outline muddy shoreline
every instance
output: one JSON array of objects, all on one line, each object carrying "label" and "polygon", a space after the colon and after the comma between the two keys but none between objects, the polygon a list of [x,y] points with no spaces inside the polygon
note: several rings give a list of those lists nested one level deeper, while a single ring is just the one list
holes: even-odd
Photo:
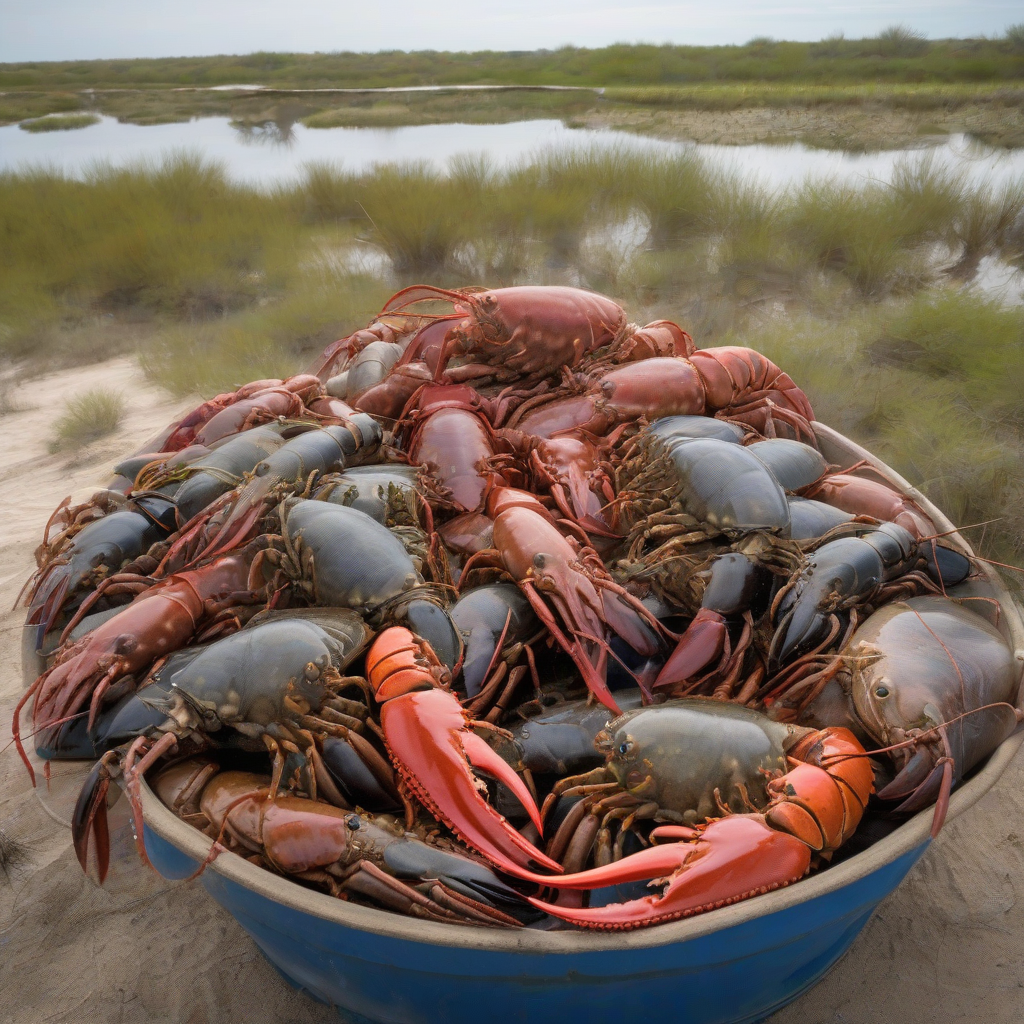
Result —
[{"label": "muddy shoreline", "polygon": [[955,109],[908,110],[877,103],[866,103],[862,105],[762,106],[725,111],[692,109],[624,108],[610,106],[582,115],[571,123],[575,127],[616,129],[676,141],[738,145],[800,142],[809,146],[854,151],[866,151],[911,148],[933,144],[951,134],[964,133],[994,146],[1024,146],[1024,107],[985,103],[966,104]]}]

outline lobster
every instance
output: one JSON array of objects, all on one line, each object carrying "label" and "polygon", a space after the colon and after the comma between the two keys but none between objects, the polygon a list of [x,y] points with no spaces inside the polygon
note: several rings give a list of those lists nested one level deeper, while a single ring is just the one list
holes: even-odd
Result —
[{"label": "lobster", "polygon": [[105,577],[146,553],[152,544],[167,537],[173,528],[173,503],[156,495],[146,495],[128,503],[125,507],[89,522],[58,547],[51,547],[48,556],[31,581],[27,601],[30,610],[25,623],[38,626],[36,648],[41,647],[43,636],[52,629],[65,606],[82,591],[101,582]]},{"label": "lobster", "polygon": [[[863,620],[841,653],[828,664],[811,664],[812,699],[803,718],[840,722],[882,744],[896,764],[897,776],[877,793],[882,800],[902,800],[897,811],[912,813],[935,801],[932,836],[941,829],[954,785],[1016,729],[1024,716],[1015,706],[1019,667],[1003,635],[982,616],[946,597],[928,594],[885,605]],[[837,699],[828,699],[826,686],[838,688]]]},{"label": "lobster", "polygon": [[641,417],[652,420],[668,416],[705,414],[737,423],[770,438],[781,431],[816,446],[816,437],[810,424],[815,415],[805,395],[779,367],[752,349],[731,346],[694,351],[689,357],[656,357],[610,369],[598,375],[568,376],[561,389],[526,399],[506,424],[523,432],[541,437],[581,430],[602,436],[617,426],[631,424]]},{"label": "lobster", "polygon": [[[508,572],[526,595],[536,615],[578,667],[589,690],[610,710],[619,712],[606,682],[609,632],[620,636],[637,654],[652,655],[660,649],[663,629],[655,617],[610,576],[594,549],[570,542],[543,513],[516,500],[495,516],[493,530],[494,548],[471,556],[463,568],[463,578],[476,564],[492,564]],[[501,500],[504,489],[492,493],[493,500]]]},{"label": "lobster", "polygon": [[[357,414],[339,424],[299,434],[258,462],[249,478],[197,514],[182,530],[164,561],[187,558],[188,551],[200,546],[198,557],[210,557],[240,544],[257,524],[280,486],[304,487],[314,473],[321,474],[339,470],[373,458],[378,451],[382,438],[381,427],[367,415]],[[225,514],[215,520],[215,513]]]},{"label": "lobster", "polygon": [[[93,594],[122,591],[138,593],[132,602],[79,640],[64,644],[58,651],[53,665],[26,690],[14,711],[12,729],[17,748],[35,784],[34,774],[23,747],[20,734],[20,711],[34,696],[33,727],[36,731],[58,725],[89,703],[89,727],[95,720],[106,693],[117,680],[144,670],[154,661],[189,643],[203,624],[237,628],[233,610],[237,605],[261,603],[264,594],[249,589],[249,569],[256,552],[264,543],[258,539],[243,548],[194,568],[154,582],[147,577],[112,575]],[[66,629],[68,633],[88,608],[86,602]]]},{"label": "lobster", "polygon": [[529,462],[534,488],[547,489],[562,514],[592,536],[617,538],[617,534],[610,528],[603,511],[603,506],[614,499],[613,473],[607,459],[607,449],[586,438],[564,436],[542,440],[530,449]]},{"label": "lobster", "polygon": [[158,796],[179,815],[217,839],[216,851],[224,842],[278,872],[322,888],[338,899],[365,899],[373,905],[427,919],[452,923],[516,927],[521,923],[514,915],[533,914],[523,898],[486,866],[456,852],[421,828],[408,832],[392,816],[358,813],[313,800],[273,795],[270,778],[241,771],[217,771],[217,766],[194,758],[164,769],[153,782]]},{"label": "lobster", "polygon": [[531,898],[534,907],[579,926],[608,930],[623,930],[675,919],[727,905],[798,881],[809,870],[813,856],[826,860],[854,833],[874,788],[872,768],[859,741],[846,728],[811,730],[772,723],[755,712],[718,702],[686,700],[630,712],[609,724],[594,744],[607,755],[606,767],[563,781],[555,790],[563,794],[599,792],[599,799],[587,808],[595,823],[621,819],[623,830],[642,817],[674,823],[656,826],[649,837],[656,845],[595,868],[550,879],[537,875],[528,880],[562,890],[585,890],[649,879],[668,880],[662,893],[586,910]]},{"label": "lobster", "polygon": [[914,501],[896,491],[886,483],[859,475],[852,470],[826,475],[801,493],[803,497],[817,500],[855,516],[865,516],[880,521],[891,522],[906,529],[918,540],[933,536],[936,531],[930,520]]},{"label": "lobster", "polygon": [[504,460],[499,452],[502,447],[495,435],[488,417],[490,403],[466,385],[428,386],[423,387],[406,409],[398,425],[405,438],[404,447],[411,463],[424,467],[424,480],[435,494],[459,512],[481,511],[490,488],[509,484],[499,469]]},{"label": "lobster", "polygon": [[339,674],[362,650],[372,634],[359,615],[341,608],[264,613],[246,628],[212,644],[183,651],[168,661],[166,685],[144,686],[135,696],[155,714],[123,748],[106,753],[96,764],[79,793],[71,833],[80,864],[86,867],[88,842],[95,841],[100,882],[107,872],[106,792],[111,778],[109,763],[120,759],[135,820],[140,855],[145,859],[139,779],[162,755],[179,750],[179,744],[201,750],[215,744],[217,735],[227,731],[230,746],[269,751],[273,757],[272,793],[280,788],[287,759],[296,768],[288,782],[316,797],[319,792],[334,804],[352,809],[344,794],[346,774],[325,746],[329,736],[350,746],[363,763],[363,772],[377,775],[377,786],[360,794],[365,801],[383,801],[383,810],[398,806],[391,770],[362,734],[366,705],[340,696],[340,691],[351,684],[361,689],[362,679]]},{"label": "lobster", "polygon": [[[438,380],[452,358],[468,358],[471,364],[446,374],[454,382],[481,377],[481,364],[486,374],[496,380],[540,379],[557,372],[562,366],[575,367],[585,356],[623,339],[628,331],[625,313],[617,303],[603,296],[572,287],[522,286],[480,291],[456,291],[418,284],[402,290],[390,299],[380,314],[409,314],[420,303],[439,299],[453,304],[459,316],[447,329],[433,373]],[[413,313],[432,319],[452,320],[451,316],[441,317]]]},{"label": "lobster", "polygon": [[201,405],[180,419],[161,447],[161,452],[174,452],[193,444],[207,445],[212,441],[279,417],[298,418],[303,413],[305,400],[317,397],[323,392],[319,379],[310,374],[299,374],[284,380],[261,380],[245,385],[234,392],[221,394]]}]

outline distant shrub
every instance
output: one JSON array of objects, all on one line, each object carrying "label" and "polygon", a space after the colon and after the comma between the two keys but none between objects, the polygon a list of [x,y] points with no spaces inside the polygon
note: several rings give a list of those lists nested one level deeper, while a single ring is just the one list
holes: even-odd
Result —
[{"label": "distant shrub", "polygon": [[928,45],[926,38],[923,33],[917,31],[904,24],[894,24],[883,30],[877,38],[883,55],[890,56],[912,56],[920,54],[927,49]]},{"label": "distant shrub", "polygon": [[824,38],[817,44],[813,46],[813,51],[816,55],[828,57],[838,57],[842,52],[845,41],[845,35],[841,30],[830,34]]}]

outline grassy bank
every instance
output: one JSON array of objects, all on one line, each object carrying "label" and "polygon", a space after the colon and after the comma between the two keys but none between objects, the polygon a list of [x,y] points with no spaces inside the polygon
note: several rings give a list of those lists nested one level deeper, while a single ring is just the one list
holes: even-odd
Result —
[{"label": "grassy bank", "polygon": [[226,116],[241,133],[258,141],[289,142],[298,124],[317,129],[342,127],[383,128],[442,123],[492,124],[541,118],[560,120],[569,127],[613,128],[674,139],[742,144],[788,140],[858,150],[914,147],[924,137],[964,132],[996,146],[1024,146],[1024,83],[855,84],[731,83],[712,82],[683,85],[635,86],[564,90],[515,89],[392,93],[285,90],[207,92],[201,89],[129,88],[72,93],[27,91],[0,93],[0,124],[19,123],[28,130],[44,130],[59,123],[59,117],[79,119],[69,126],[85,126],[98,113],[141,126],[183,122],[199,117]]},{"label": "grassy bank", "polygon": [[850,40],[837,35],[818,42],[792,42],[757,37],[742,46],[617,45],[596,49],[570,47],[533,51],[329,53],[257,53],[241,56],[0,64],[0,89],[56,89],[209,86],[238,83],[293,87],[372,87],[459,84],[647,85],[712,81],[749,81],[814,83],[859,82],[987,82],[1024,79],[1024,34],[1019,26],[1009,28],[1003,39],[960,39],[928,40],[897,25],[872,38]]},{"label": "grassy bank", "polygon": [[120,351],[138,351],[149,374],[178,393],[211,394],[249,379],[293,372],[330,341],[369,321],[391,291],[419,279],[445,284],[567,283],[616,296],[638,322],[666,316],[685,324],[702,346],[735,342],[763,349],[806,388],[820,417],[865,443],[929,493],[962,524],[1000,519],[987,530],[986,551],[1002,559],[1024,559],[1024,519],[1019,500],[1024,467],[1024,311],[999,305],[970,286],[979,268],[992,259],[1024,265],[1024,182],[993,191],[938,169],[925,158],[906,164],[892,182],[853,187],[811,183],[779,195],[716,171],[692,156],[668,158],[575,150],[545,156],[501,172],[480,161],[460,160],[444,175],[425,165],[380,168],[360,176],[312,166],[300,183],[266,193],[231,183],[217,167],[183,156],[158,168],[98,171],[82,182],[43,172],[0,176],[0,355],[22,367],[86,362]]},{"label": "grassy bank", "polygon": [[611,102],[633,105],[683,109],[727,111],[759,107],[792,108],[871,106],[914,111],[955,110],[968,105],[990,105],[1018,107],[1024,102],[1024,83],[1017,81],[997,84],[964,82],[946,83],[884,83],[874,82],[818,84],[759,82],[698,83],[685,85],[621,86],[606,89],[603,96]]}]

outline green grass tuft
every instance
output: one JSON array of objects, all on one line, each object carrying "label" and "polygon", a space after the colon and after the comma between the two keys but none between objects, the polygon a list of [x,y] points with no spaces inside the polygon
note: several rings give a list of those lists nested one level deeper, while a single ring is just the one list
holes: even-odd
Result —
[{"label": "green grass tuft", "polygon": [[87,445],[115,431],[122,421],[127,401],[122,393],[95,389],[68,401],[66,411],[55,423],[55,435],[49,446],[51,453],[73,450]]}]

